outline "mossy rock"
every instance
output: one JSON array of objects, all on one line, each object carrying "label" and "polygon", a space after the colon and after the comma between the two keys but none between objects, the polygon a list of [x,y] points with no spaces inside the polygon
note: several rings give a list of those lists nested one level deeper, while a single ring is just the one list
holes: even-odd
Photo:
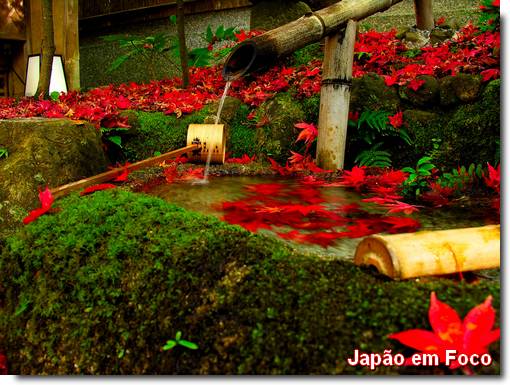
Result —
[{"label": "mossy rock", "polygon": [[[387,336],[392,333],[414,328],[431,329],[427,317],[431,291],[463,315],[491,294],[496,310],[500,305],[500,286],[498,281],[483,281],[473,284],[443,279],[393,281],[347,262],[300,255],[279,241],[250,233],[239,227],[226,224],[213,217],[189,212],[156,198],[110,189],[83,198],[75,194],[57,202],[58,213],[43,216],[11,237],[0,241],[0,345],[5,350],[11,374],[343,374],[450,373],[446,368],[379,367],[374,373],[369,368],[351,367],[346,362],[356,348],[369,352],[382,352],[386,349],[408,356],[413,352]],[[198,351],[178,346],[166,352],[161,347],[180,330],[183,339],[197,343]],[[492,344],[490,352],[495,362],[487,368],[475,368],[478,373],[499,373],[499,344]]]},{"label": "mossy rock", "polygon": [[447,27],[449,26],[442,25],[441,27],[437,27],[432,30],[430,34],[430,43],[433,45],[440,43],[453,37],[455,30],[453,29]]},{"label": "mossy rock", "polygon": [[275,97],[265,102],[260,106],[257,112],[257,118],[259,121],[264,120],[268,122],[257,129],[257,153],[261,155],[267,155],[279,161],[285,161],[290,154],[290,150],[295,148],[295,141],[299,131],[294,125],[305,120],[306,115],[299,101],[295,100],[290,93],[278,93]]},{"label": "mossy rock", "polygon": [[454,88],[455,78],[454,76],[446,76],[438,80],[439,82],[440,105],[444,107],[449,107],[455,105],[459,103],[459,99],[457,98],[456,93]]},{"label": "mossy rock", "polygon": [[353,78],[352,83],[350,104],[350,108],[352,111],[377,110],[383,110],[394,113],[399,109],[400,101],[396,88],[386,86],[384,79],[375,73],[369,73],[359,78]]},{"label": "mossy rock", "polygon": [[234,158],[237,157],[241,157],[245,154],[251,156],[265,151],[258,151],[257,140],[257,130],[254,123],[248,119],[249,107],[243,104],[239,108],[230,122],[230,132],[227,144],[227,154]]},{"label": "mossy rock", "polygon": [[122,116],[127,116],[131,128],[123,138],[122,144],[124,152],[129,161],[137,161],[151,157],[157,152],[163,153],[186,146],[187,132],[189,124],[199,124],[204,123],[205,119],[209,114],[209,110],[207,106],[201,110],[188,115],[184,115],[178,118],[174,115],[166,115],[161,112],[150,112],[136,111],[124,112]]},{"label": "mossy rock", "polygon": [[494,80],[487,85],[477,102],[459,106],[451,112],[435,113],[429,111],[411,110],[404,111],[404,118],[410,134],[414,140],[414,148],[401,154],[404,159],[408,157],[410,161],[414,161],[432,149],[432,139],[440,139],[441,143],[440,148],[435,153],[434,164],[446,171],[461,165],[495,163],[499,152],[500,126],[500,80]]},{"label": "mossy rock", "polygon": [[434,77],[429,75],[421,75],[416,77],[419,80],[423,80],[424,82],[419,89],[415,91],[406,85],[399,88],[399,93],[401,98],[411,103],[412,105],[420,107],[432,107],[436,105],[439,100],[439,84],[438,80]]},{"label": "mossy rock", "polygon": [[494,163],[496,154],[498,151],[501,125],[500,118],[500,80],[495,80],[488,84],[486,88],[482,93],[480,98],[477,102],[460,106],[453,114],[444,128],[444,136],[447,140],[450,148],[444,148],[444,159],[449,160],[448,164],[454,167],[458,165],[468,165],[472,163],[486,164],[486,162]]},{"label": "mossy rock", "polygon": [[77,123],[68,119],[25,118],[27,119],[0,120],[0,146],[8,149],[9,157],[0,159],[0,202],[8,201],[10,206],[32,209],[39,205],[38,196],[38,190],[47,186],[55,187],[103,172],[106,168],[107,162],[102,145],[101,134],[94,126],[88,123]]},{"label": "mossy rock", "polygon": [[262,1],[258,2],[251,8],[250,29],[253,30],[270,30],[295,20],[308,13],[311,12],[310,6],[301,1],[278,0],[274,1]]},{"label": "mossy rock", "polygon": [[457,74],[454,78],[452,83],[452,87],[455,92],[456,97],[462,102],[466,103],[470,103],[476,101],[479,97],[480,93],[482,89],[482,75],[461,74]]}]

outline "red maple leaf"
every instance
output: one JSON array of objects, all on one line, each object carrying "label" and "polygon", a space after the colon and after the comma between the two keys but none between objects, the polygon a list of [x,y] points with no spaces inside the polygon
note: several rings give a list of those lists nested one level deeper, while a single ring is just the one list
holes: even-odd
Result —
[{"label": "red maple leaf", "polygon": [[418,91],[425,82],[425,80],[421,79],[412,79],[408,84],[407,86],[410,90],[411,89],[416,92],[417,91]]},{"label": "red maple leaf", "polygon": [[421,226],[420,222],[412,218],[406,217],[390,216],[386,216],[381,219],[381,221],[391,226],[385,230],[389,233],[416,232]]},{"label": "red maple leaf", "polygon": [[399,128],[402,126],[403,122],[403,112],[401,111],[391,116],[388,117],[389,121],[390,124],[395,128]]},{"label": "red maple leaf", "polygon": [[387,202],[383,204],[383,206],[389,209],[387,213],[398,213],[402,212],[405,214],[409,215],[415,212],[419,211],[418,206],[399,201],[396,200],[392,202]]},{"label": "red maple leaf", "polygon": [[304,156],[291,150],[290,153],[291,151],[292,157],[291,155],[288,159],[291,164],[295,164],[302,163],[305,158]]},{"label": "red maple leaf", "polygon": [[[388,338],[396,339],[401,343],[424,353],[436,353],[442,363],[446,363],[446,350],[455,350],[457,355],[464,354],[470,356],[474,354],[482,355],[488,353],[488,345],[500,339],[500,328],[492,330],[495,322],[495,311],[491,304],[493,298],[489,295],[484,302],[470,310],[462,322],[458,314],[453,308],[437,299],[436,294],[432,291],[428,315],[432,330],[414,329],[392,334]],[[450,363],[449,368],[454,369],[460,367],[458,359]]]},{"label": "red maple leaf", "polygon": [[36,209],[31,211],[23,220],[23,222],[25,225],[33,221],[50,210],[53,203],[54,199],[48,187],[47,186],[43,192],[39,192],[39,200],[41,204],[41,208]]},{"label": "red maple leaf", "polygon": [[482,76],[483,81],[486,82],[492,79],[496,79],[500,77],[500,70],[498,69],[488,69],[481,72],[480,73]]},{"label": "red maple leaf", "polygon": [[103,184],[98,184],[85,188],[80,194],[80,196],[82,196],[90,194],[94,192],[103,190],[116,188],[117,186],[113,184],[105,183]]},{"label": "red maple leaf", "polygon": [[341,177],[341,184],[346,187],[351,187],[359,191],[363,185],[364,187],[366,177],[365,170],[365,166],[360,167],[354,166],[351,171],[345,170],[344,171]]},{"label": "red maple leaf", "polygon": [[2,353],[0,353],[0,375],[7,375],[8,373],[7,360],[6,356]]},{"label": "red maple leaf", "polygon": [[484,174],[484,178],[485,184],[489,187],[493,189],[498,193],[500,193],[500,165],[498,165],[497,169],[496,169],[488,163],[488,174],[487,178]]},{"label": "red maple leaf", "polygon": [[318,131],[315,125],[307,123],[301,122],[302,123],[297,123],[296,122],[295,127],[301,129],[301,131],[298,136],[296,140],[296,142],[303,140],[307,146],[307,150],[309,148],[317,136],[318,135]]}]

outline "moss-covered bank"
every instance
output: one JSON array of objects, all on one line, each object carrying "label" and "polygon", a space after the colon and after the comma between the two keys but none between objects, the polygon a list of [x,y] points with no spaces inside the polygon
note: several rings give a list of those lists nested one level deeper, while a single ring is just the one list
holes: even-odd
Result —
[{"label": "moss-covered bank", "polygon": [[[156,198],[120,191],[105,191],[81,198],[74,195],[58,202],[61,212],[41,217],[12,237],[0,242],[0,347],[6,350],[11,373],[37,374],[112,373],[237,373],[282,374],[305,373],[439,373],[442,369],[380,368],[374,372],[348,366],[346,360],[356,347],[372,353],[386,349],[411,354],[386,336],[390,333],[416,327],[430,329],[427,318],[428,300],[432,289],[462,315],[490,294],[494,297],[494,307],[499,308],[500,288],[497,282],[469,284],[446,280],[394,282],[344,262],[322,260],[298,255],[278,241],[253,234],[210,217],[186,211]],[[179,346],[167,352],[160,348],[180,330],[183,337],[200,345],[196,352]],[[499,362],[499,346],[494,344],[491,354]],[[498,374],[498,363],[482,370]]]}]

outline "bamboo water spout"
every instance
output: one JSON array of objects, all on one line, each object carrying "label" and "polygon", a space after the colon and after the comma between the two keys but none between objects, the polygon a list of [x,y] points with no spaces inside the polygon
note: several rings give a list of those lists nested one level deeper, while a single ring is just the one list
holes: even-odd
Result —
[{"label": "bamboo water spout", "polygon": [[358,21],[389,8],[404,0],[345,0],[304,16],[299,19],[247,40],[238,45],[230,54],[223,69],[223,77],[227,80],[233,80],[255,70],[266,67],[276,60],[312,43],[318,42],[324,37],[336,32],[345,27],[349,20]]}]

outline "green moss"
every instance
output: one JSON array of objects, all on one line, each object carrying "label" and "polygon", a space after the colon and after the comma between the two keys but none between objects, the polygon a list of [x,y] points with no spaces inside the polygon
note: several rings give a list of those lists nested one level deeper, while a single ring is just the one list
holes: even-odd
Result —
[{"label": "green moss", "polygon": [[375,110],[373,111],[382,110],[387,111],[392,113],[397,112],[400,107],[400,100],[397,91],[394,87],[387,87],[383,78],[375,73],[368,73],[359,78],[353,78],[352,83],[350,105],[350,110],[352,111]]},{"label": "green moss", "polygon": [[300,148],[296,147],[295,141],[299,131],[294,127],[295,123],[306,121],[306,116],[301,103],[294,98],[290,92],[278,93],[274,98],[263,103],[259,108],[257,112],[257,119],[267,121],[267,123],[257,129],[257,140],[258,154],[264,154],[270,156],[280,162],[285,162],[290,154],[290,150],[303,150]]},{"label": "green moss", "polygon": [[198,123],[203,123],[205,118],[208,114],[208,108],[206,107],[201,110],[191,114],[182,116],[178,118],[174,115],[166,115],[160,112],[146,112],[138,111],[133,115],[131,112],[129,122],[132,126],[131,135],[127,135],[123,140],[123,148],[127,158],[131,161],[135,161],[147,158],[153,156],[154,152],[158,151],[162,153],[182,147],[186,145],[187,130],[189,124]]},{"label": "green moss", "polygon": [[247,118],[249,111],[248,105],[242,105],[238,110],[231,123],[230,124],[230,131],[229,140],[227,143],[227,150],[231,155],[231,157],[240,157],[245,154],[250,155],[257,153],[256,144],[256,129],[253,124]]},{"label": "green moss", "polygon": [[[382,352],[385,348],[410,355],[410,351],[387,337],[389,333],[413,328],[430,328],[427,318],[428,301],[432,290],[462,315],[489,295],[494,296],[494,307],[500,304],[500,282],[483,281],[473,285],[445,279],[395,282],[343,261],[318,259],[297,254],[282,243],[224,223],[215,218],[189,212],[156,198],[127,192],[110,190],[83,197],[73,195],[57,202],[61,211],[40,218],[0,244],[0,345],[6,349],[11,373],[53,374],[101,373],[106,374],[225,373],[289,374],[308,373],[432,373],[442,369],[379,368],[376,372],[348,366],[346,360],[356,347],[368,352]],[[166,352],[160,349],[180,329],[184,338],[198,344],[200,349],[193,351],[178,347]],[[497,364],[481,370],[492,373],[499,373],[499,348],[496,343],[490,350]]]}]

